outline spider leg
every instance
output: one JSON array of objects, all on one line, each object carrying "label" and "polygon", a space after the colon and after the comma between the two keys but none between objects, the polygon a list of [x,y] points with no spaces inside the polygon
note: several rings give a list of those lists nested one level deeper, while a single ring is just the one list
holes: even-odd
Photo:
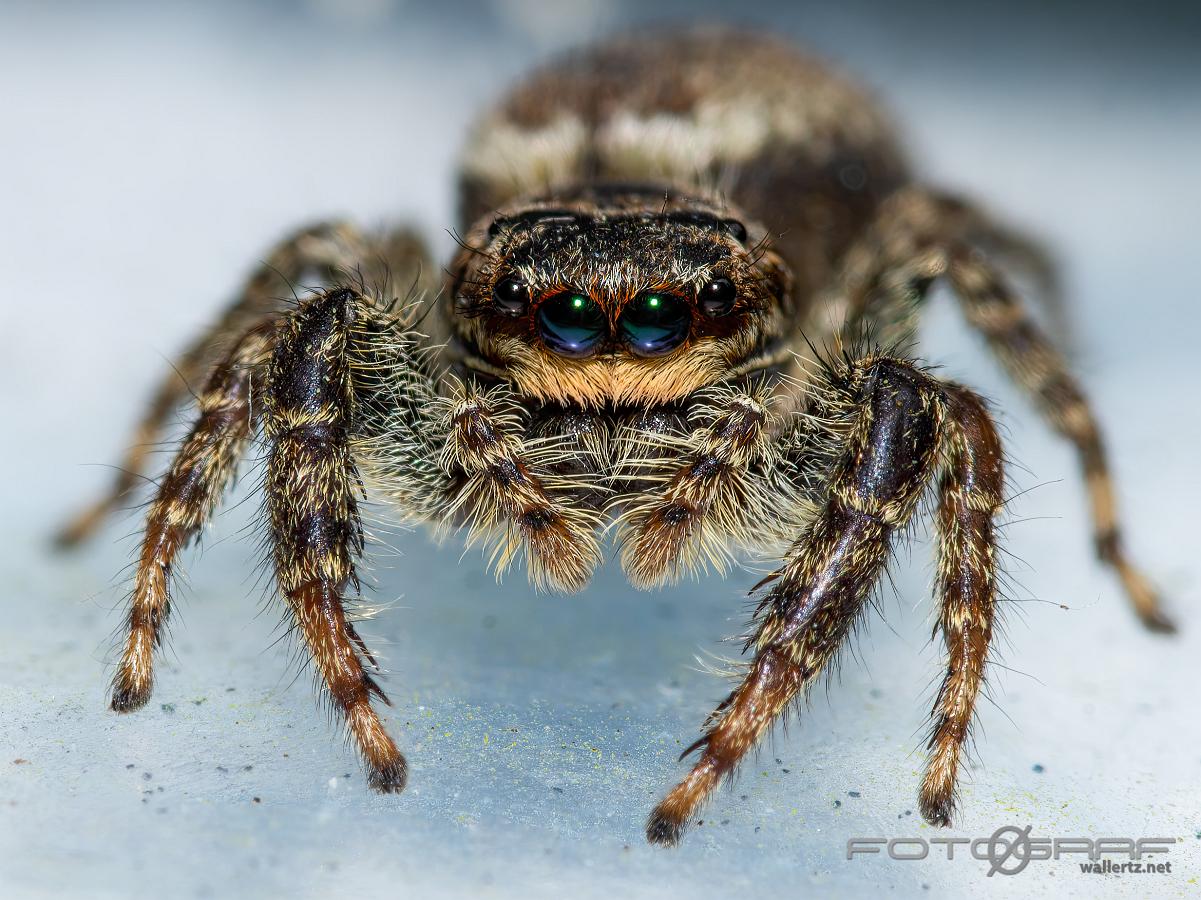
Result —
[{"label": "spider leg", "polygon": [[230,342],[259,321],[285,308],[284,300],[300,282],[308,279],[328,280],[336,269],[352,268],[364,252],[363,240],[350,226],[334,223],[305,228],[279,244],[252,274],[229,307],[208,330],[197,338],[175,361],[173,371],[158,384],[140,422],[135,427],[133,439],[118,466],[115,479],[105,495],[72,518],[54,537],[58,547],[76,546],[95,532],[105,518],[132,494],[146,469],[152,448],[160,438],[172,413],[189,397],[189,386],[202,382]]},{"label": "spider leg", "polygon": [[938,203],[926,194],[902,190],[885,201],[870,228],[845,252],[839,271],[820,302],[814,307],[820,317],[808,323],[805,331],[818,346],[854,344],[869,323],[873,343],[892,348],[910,341],[916,330],[921,304],[928,285],[947,270],[946,252],[936,239],[946,230]]},{"label": "spider leg", "polygon": [[451,402],[449,431],[442,457],[445,471],[463,473],[468,480],[457,488],[450,506],[451,513],[463,512],[478,534],[499,525],[506,530],[493,557],[498,571],[503,570],[523,543],[526,549],[530,576],[534,583],[566,591],[582,590],[601,560],[595,515],[554,498],[537,471],[544,468],[535,461],[554,457],[553,446],[534,450],[518,436],[518,408],[502,394],[481,392],[465,386]]},{"label": "spider leg", "polygon": [[1028,315],[1019,300],[985,261],[968,252],[955,253],[948,272],[969,323],[981,332],[1014,381],[1032,396],[1047,422],[1075,446],[1087,486],[1098,558],[1115,569],[1135,610],[1145,626],[1154,631],[1171,632],[1176,628],[1161,608],[1158,597],[1146,578],[1127,556],[1119,525],[1114,487],[1098,423],[1082,391],[1068,369],[1065,360]]},{"label": "spider leg", "polygon": [[358,340],[357,319],[370,313],[355,292],[338,288],[305,302],[286,322],[271,363],[266,432],[270,445],[264,482],[276,580],[335,708],[342,715],[367,767],[370,787],[382,792],[402,791],[407,777],[407,764],[371,704],[372,696],[388,701],[365,667],[366,653],[344,609],[343,591],[359,585],[354,561],[362,554],[364,538],[357,497],[361,484],[352,450],[357,403],[351,343]]},{"label": "spider leg", "polygon": [[902,192],[890,200],[868,237],[848,254],[837,289],[845,299],[832,325],[840,327],[842,340],[852,340],[861,322],[872,321],[874,338],[888,346],[912,336],[926,288],[935,277],[948,276],[970,325],[982,333],[1009,374],[1033,399],[1047,422],[1075,446],[1088,491],[1098,558],[1115,569],[1138,617],[1152,631],[1169,632],[1176,630],[1145,575],[1129,560],[1119,526],[1114,488],[1099,427],[1084,394],[1067,367],[1066,360],[1027,313],[1020,300],[972,244],[993,244],[1006,251],[1021,241],[960,202],[919,189]]},{"label": "spider leg", "polygon": [[252,407],[252,378],[257,382],[270,355],[275,323],[268,321],[248,331],[216,368],[199,397],[199,416],[188,437],[184,440],[149,509],[127,617],[127,636],[112,687],[111,707],[120,713],[137,709],[147,702],[153,686],[153,653],[160,643],[170,608],[171,570],[178,552],[210,518],[219,499],[233,477],[260,410]]},{"label": "spider leg", "polygon": [[729,538],[763,541],[763,532],[785,499],[783,483],[768,486],[763,478],[752,477],[751,466],[772,458],[780,418],[771,412],[767,386],[759,385],[745,390],[724,390],[704,405],[700,418],[708,423],[690,433],[681,453],[659,454],[643,461],[636,452],[623,464],[631,478],[661,478],[664,485],[624,511],[618,521],[623,532],[621,564],[632,585],[648,589],[677,579],[708,561],[720,569],[728,552],[725,548]]},{"label": "spider leg", "polygon": [[937,497],[937,520],[939,555],[936,581],[940,612],[936,633],[941,630],[946,648],[946,672],[933,709],[928,761],[920,791],[920,808],[925,819],[934,825],[949,826],[956,802],[956,778],[963,746],[969,732],[974,706],[983,678],[993,632],[997,577],[995,520],[1003,506],[1003,450],[994,425],[982,401],[968,390],[949,385],[944,387],[949,425],[943,446],[944,466]]},{"label": "spider leg", "polygon": [[424,240],[416,230],[408,226],[401,226],[384,234],[378,241],[378,252],[361,262],[366,269],[364,280],[382,295],[405,297],[433,293],[439,285],[440,271],[431,261],[429,251]]},{"label": "spider leg", "polygon": [[826,311],[822,320],[809,323],[807,331],[819,342],[857,337],[864,324],[870,322],[873,341],[886,347],[904,343],[914,336],[922,302],[930,282],[948,272],[952,248],[978,248],[1005,258],[1032,275],[1040,297],[1060,334],[1067,329],[1056,265],[1044,248],[1032,238],[992,218],[975,206],[953,196],[920,188],[909,188],[897,192],[885,202],[863,237],[849,248],[825,300],[814,308]]},{"label": "spider leg", "polygon": [[1069,312],[1065,304],[1059,269],[1055,259],[1042,242],[1008,223],[999,220],[975,203],[950,194],[915,188],[908,192],[912,204],[930,207],[932,216],[940,222],[938,229],[943,243],[978,248],[990,258],[996,258],[1025,272],[1032,280],[1035,297],[1047,314],[1052,331],[1060,341],[1067,337],[1069,330]]},{"label": "spider leg", "polygon": [[892,537],[910,521],[919,500],[940,469],[946,467],[942,490],[947,519],[942,546],[943,627],[952,657],[937,708],[931,767],[922,795],[935,822],[948,816],[960,745],[965,738],[991,635],[994,582],[991,521],[1000,507],[1000,455],[995,433],[981,403],[961,388],[940,383],[901,360],[869,356],[829,379],[837,404],[854,413],[817,513],[790,549],[758,609],[754,659],[740,684],[711,716],[705,734],[689,749],[702,751],[690,773],[651,813],[646,832],[651,843],[677,843],[694,813],[793,700],[813,683],[848,637],[889,559]]}]

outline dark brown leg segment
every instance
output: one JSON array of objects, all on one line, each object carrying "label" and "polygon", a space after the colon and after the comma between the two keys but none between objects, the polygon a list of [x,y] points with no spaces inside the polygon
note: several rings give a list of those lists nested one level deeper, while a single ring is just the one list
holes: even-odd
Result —
[{"label": "dark brown leg segment", "polygon": [[1098,558],[1115,569],[1138,616],[1151,631],[1172,632],[1175,626],[1161,608],[1158,597],[1149,582],[1127,557],[1119,525],[1114,489],[1099,428],[1088,403],[1060,353],[1048,341],[1011,291],[983,260],[967,252],[954,256],[949,272],[969,323],[983,334],[1011,377],[1033,397],[1047,421],[1075,446],[1087,484]]},{"label": "dark brown leg segment", "polygon": [[308,301],[286,323],[272,361],[267,433],[271,443],[265,486],[273,542],[276,579],[335,708],[343,717],[367,767],[369,785],[380,792],[398,792],[404,788],[408,767],[371,704],[372,696],[387,700],[364,664],[369,658],[344,610],[343,591],[359,586],[354,563],[363,550],[363,534],[357,499],[361,483],[349,448],[357,405],[348,350],[356,317],[369,314],[356,293],[337,289]]},{"label": "dark brown leg segment", "polygon": [[744,680],[714,713],[706,733],[690,750],[700,749],[702,754],[687,777],[653,810],[646,829],[650,842],[672,844],[678,841],[692,817],[720,781],[730,773],[788,705],[821,672],[850,631],[887,560],[892,532],[907,520],[920,495],[936,455],[941,410],[912,384],[916,373],[882,364],[861,372],[857,393],[864,406],[832,478],[825,505],[805,534],[793,546],[760,608],[761,621],[753,641],[757,653]]},{"label": "dark brown leg segment", "polygon": [[887,346],[913,337],[920,301],[930,280],[948,274],[970,324],[982,333],[1015,382],[1031,395],[1048,423],[1075,445],[1087,483],[1097,552],[1101,560],[1114,568],[1134,609],[1145,625],[1153,631],[1168,632],[1175,630],[1150,583],[1127,556],[1119,525],[1114,490],[1099,427],[1063,356],[1028,315],[1022,304],[975,246],[992,248],[1021,260],[1045,282],[1049,310],[1062,326],[1064,315],[1055,305],[1053,265],[1034,243],[996,223],[963,202],[919,189],[899,192],[884,205],[879,220],[860,243],[849,251],[830,308],[844,313],[833,317],[832,328],[843,328],[843,340],[853,340],[863,320],[871,321],[873,338]]},{"label": "dark brown leg segment", "polygon": [[171,570],[177,553],[210,518],[218,501],[231,479],[253,429],[252,384],[269,357],[275,325],[266,323],[247,333],[214,372],[199,399],[199,418],[177,454],[150,508],[138,561],[127,621],[128,634],[112,687],[111,707],[119,713],[134,710],[146,704],[153,686],[153,655],[161,641],[170,606]]},{"label": "dark brown leg segment", "polygon": [[947,670],[934,706],[929,750],[930,755],[920,791],[920,810],[928,823],[949,826],[956,802],[956,781],[962,749],[969,732],[974,706],[983,678],[993,632],[997,587],[995,520],[1003,506],[1003,451],[992,420],[980,400],[968,391],[950,386],[946,388],[948,425],[944,448],[945,466],[938,490],[937,521],[939,541],[937,592],[940,603],[939,626],[947,648]]},{"label": "dark brown leg segment", "polygon": [[[967,494],[969,535],[957,524],[943,545],[943,569],[958,578],[962,591],[943,586],[944,622],[952,659],[938,708],[948,714],[936,722],[933,767],[953,783],[957,756],[982,673],[990,629],[968,630],[963,625],[982,603],[990,622],[995,582],[975,565],[979,553],[991,560],[991,518],[999,506],[976,496],[977,471],[968,466],[978,455],[987,456],[1000,477],[999,449],[982,405],[959,387],[945,386],[906,363],[889,359],[869,359],[853,365],[842,388],[859,410],[832,475],[825,501],[816,518],[792,547],[759,608],[754,659],[744,680],[713,714],[703,737],[686,752],[702,751],[690,774],[652,811],[646,831],[651,843],[675,844],[703,802],[794,700],[814,682],[847,638],[886,566],[895,532],[905,526],[941,464],[949,467],[942,491],[957,518],[956,496]],[[985,508],[989,526],[982,528],[975,513]],[[943,784],[927,776],[933,798]]]},{"label": "dark brown leg segment", "polygon": [[349,225],[325,224],[302,230],[280,244],[256,270],[221,317],[176,360],[172,372],[159,383],[118,468],[115,480],[104,497],[79,513],[55,537],[60,547],[74,546],[89,537],[110,513],[129,498],[146,470],[150,454],[172,413],[188,398],[190,386],[201,382],[230,342],[264,317],[285,308],[285,298],[306,279],[328,282],[334,272],[342,268],[352,269],[365,252],[363,241]]}]

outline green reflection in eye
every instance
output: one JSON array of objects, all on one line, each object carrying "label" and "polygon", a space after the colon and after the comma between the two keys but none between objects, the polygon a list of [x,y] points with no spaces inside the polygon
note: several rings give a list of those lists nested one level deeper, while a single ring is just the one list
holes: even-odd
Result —
[{"label": "green reflection in eye", "polygon": [[682,298],[673,294],[652,292],[639,295],[623,312],[620,322],[622,335],[633,352],[641,356],[655,356],[670,352],[687,339],[691,325],[691,313],[688,303]]},{"label": "green reflection in eye", "polygon": [[564,292],[547,300],[538,307],[537,320],[539,332],[546,346],[557,354],[573,357],[582,357],[591,354],[597,345],[607,335],[608,323],[603,308],[586,295],[576,293]]}]

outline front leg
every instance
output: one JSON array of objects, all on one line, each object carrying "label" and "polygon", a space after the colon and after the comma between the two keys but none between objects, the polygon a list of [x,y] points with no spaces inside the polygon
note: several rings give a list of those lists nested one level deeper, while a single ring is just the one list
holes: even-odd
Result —
[{"label": "front leg", "polygon": [[500,524],[515,527],[529,548],[531,560],[556,585],[580,587],[600,555],[585,515],[569,511],[553,498],[537,471],[552,446],[528,447],[518,436],[518,411],[498,394],[481,395],[467,388],[451,399],[441,398],[420,350],[419,336],[408,330],[408,314],[385,312],[355,291],[338,288],[305,301],[281,328],[270,367],[265,431],[270,445],[265,483],[276,579],[336,711],[344,718],[367,767],[370,786],[386,793],[404,789],[407,764],[373,709],[372,698],[388,701],[367,667],[375,664],[344,611],[344,592],[360,588],[355,564],[365,545],[357,496],[364,490],[360,472],[407,517],[435,522],[458,518],[484,529]]},{"label": "front leg", "polygon": [[266,431],[270,442],[265,487],[276,579],[336,711],[343,716],[365,763],[370,787],[382,792],[402,791],[407,777],[407,764],[370,703],[373,696],[388,701],[367,670],[365,660],[373,662],[344,609],[344,591],[360,587],[354,563],[363,550],[363,530],[357,500],[361,485],[350,445],[362,407],[352,366],[364,319],[372,318],[373,310],[351,290],[335,290],[308,301],[286,322],[271,362]]},{"label": "front leg", "polygon": [[830,474],[820,510],[788,553],[758,609],[754,659],[743,681],[712,715],[707,732],[687,752],[702,751],[690,774],[652,811],[647,828],[648,841],[675,844],[698,808],[798,695],[811,685],[844,643],[887,563],[894,534],[905,527],[942,462],[947,472],[941,490],[943,628],[950,653],[946,679],[938,700],[932,757],[922,791],[922,811],[929,821],[945,825],[951,813],[960,748],[966,736],[991,637],[995,584],[992,521],[1001,506],[1001,448],[984,407],[968,391],[938,382],[903,361],[875,357],[831,373],[829,386],[833,409],[853,410],[853,424]]}]

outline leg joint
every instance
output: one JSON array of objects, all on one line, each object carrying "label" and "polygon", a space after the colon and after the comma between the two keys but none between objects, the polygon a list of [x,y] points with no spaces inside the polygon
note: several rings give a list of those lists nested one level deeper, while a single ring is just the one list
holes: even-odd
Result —
[{"label": "leg joint", "polygon": [[282,411],[294,411],[317,417],[330,407],[348,404],[351,398],[349,367],[345,354],[349,328],[356,318],[356,310],[362,302],[362,297],[350,289],[336,289],[307,300],[287,322],[274,352],[271,367],[272,394],[275,407]]},{"label": "leg joint", "polygon": [[861,499],[888,502],[910,493],[930,469],[933,454],[937,448],[942,415],[938,395],[929,388],[926,377],[903,363],[887,359],[876,362],[871,368],[863,400],[865,416],[861,432],[854,439],[857,445],[850,457],[855,463],[851,475],[856,493]]}]

